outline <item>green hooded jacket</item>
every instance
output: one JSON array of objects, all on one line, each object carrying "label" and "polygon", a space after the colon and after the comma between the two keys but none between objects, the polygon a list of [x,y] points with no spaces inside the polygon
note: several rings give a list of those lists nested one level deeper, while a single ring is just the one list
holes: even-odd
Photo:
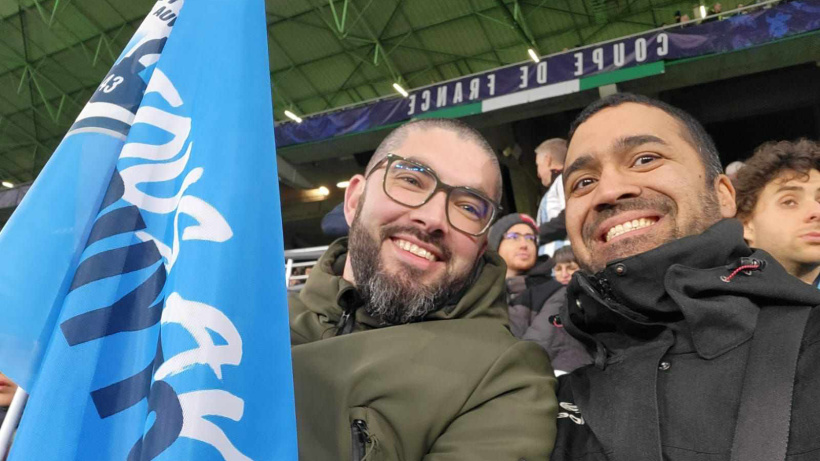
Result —
[{"label": "green hooded jacket", "polygon": [[546,354],[536,343],[517,341],[507,328],[503,261],[494,253],[483,256],[483,266],[471,287],[467,288],[456,304],[443,307],[420,322],[383,328],[362,309],[356,309],[352,332],[337,336],[338,325],[356,290],[341,275],[347,251],[346,239],[335,242],[319,261],[302,291],[289,297],[290,319],[300,461],[368,460],[439,461],[447,460],[546,461],[552,449],[556,428],[557,403],[554,392],[556,382]]}]

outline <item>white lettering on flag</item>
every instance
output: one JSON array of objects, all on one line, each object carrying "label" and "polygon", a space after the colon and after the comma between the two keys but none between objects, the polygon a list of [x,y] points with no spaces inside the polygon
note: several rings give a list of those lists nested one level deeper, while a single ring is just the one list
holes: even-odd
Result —
[{"label": "white lettering on flag", "polygon": [[226,461],[251,461],[251,459],[240,452],[231,442],[222,430],[215,424],[205,419],[204,416],[219,416],[228,418],[234,421],[240,421],[244,412],[244,400],[226,391],[220,390],[203,390],[186,393],[179,395],[179,400],[184,417],[180,437],[185,437],[201,441],[215,447]]},{"label": "white lettering on flag", "polygon": [[[159,380],[178,374],[195,365],[200,364],[208,365],[214,372],[218,379],[222,379],[222,365],[237,365],[241,362],[242,354],[242,340],[235,326],[225,314],[212,306],[202,303],[183,299],[176,291],[169,296],[164,307],[161,319],[162,324],[176,323],[180,325],[191,334],[197,344],[196,348],[175,355],[164,362],[155,372],[154,379]],[[213,340],[208,330],[215,332],[224,338],[227,344],[218,346],[214,344]]]}]

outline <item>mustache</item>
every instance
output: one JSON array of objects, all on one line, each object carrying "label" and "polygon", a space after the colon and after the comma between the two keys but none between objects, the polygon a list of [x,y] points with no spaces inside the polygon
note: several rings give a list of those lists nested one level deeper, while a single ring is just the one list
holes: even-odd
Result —
[{"label": "mustache", "polygon": [[380,232],[380,239],[383,241],[392,236],[398,234],[410,235],[422,242],[429,245],[434,246],[445,261],[450,259],[452,255],[452,251],[444,244],[444,236],[437,233],[435,234],[426,233],[413,226],[391,225],[382,228]]},{"label": "mustache", "polygon": [[640,210],[652,210],[657,212],[662,215],[671,214],[675,211],[675,206],[672,200],[665,197],[655,197],[653,198],[641,197],[619,200],[616,204],[609,207],[596,213],[593,221],[584,224],[582,230],[582,234],[585,241],[590,241],[602,222],[617,215],[627,211]]}]

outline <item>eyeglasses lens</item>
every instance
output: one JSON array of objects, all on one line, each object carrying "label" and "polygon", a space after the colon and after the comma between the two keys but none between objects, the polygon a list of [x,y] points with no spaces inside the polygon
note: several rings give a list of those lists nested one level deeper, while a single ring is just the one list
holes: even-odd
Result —
[{"label": "eyeglasses lens", "polygon": [[[431,171],[423,166],[408,161],[398,160],[391,163],[386,173],[384,186],[387,195],[399,203],[414,207],[422,205],[437,189],[438,181]],[[484,198],[464,188],[454,188],[449,195],[447,214],[451,225],[459,230],[472,234],[478,234],[485,230],[493,214],[492,204]]]}]

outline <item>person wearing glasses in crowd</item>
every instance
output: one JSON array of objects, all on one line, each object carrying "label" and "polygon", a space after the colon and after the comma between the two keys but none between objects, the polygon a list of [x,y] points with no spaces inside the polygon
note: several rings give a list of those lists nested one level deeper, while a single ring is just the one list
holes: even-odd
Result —
[{"label": "person wearing glasses in crowd", "polygon": [[515,213],[505,216],[497,221],[490,229],[488,235],[488,242],[489,248],[497,252],[505,262],[507,268],[506,273],[506,286],[509,300],[523,292],[532,283],[528,273],[535,266],[537,255],[537,226],[534,219],[528,215]]},{"label": "person wearing glasses in crowd", "polygon": [[479,132],[459,121],[443,119],[423,119],[402,125],[387,136],[375,152],[363,175],[353,175],[345,194],[344,211],[350,227],[349,237],[335,241],[315,266],[302,291],[289,297],[290,321],[300,459],[464,460],[546,460],[551,452],[556,420],[555,380],[545,352],[535,344],[518,340],[508,331],[504,281],[506,273],[504,262],[493,252],[487,252],[487,231],[500,210],[501,176],[496,154]]}]

